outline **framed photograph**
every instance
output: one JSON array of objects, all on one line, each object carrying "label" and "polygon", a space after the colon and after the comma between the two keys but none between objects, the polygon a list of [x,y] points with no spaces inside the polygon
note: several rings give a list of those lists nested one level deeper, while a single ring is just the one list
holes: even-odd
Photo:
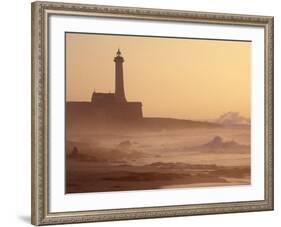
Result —
[{"label": "framed photograph", "polygon": [[165,217],[273,210],[273,16],[236,15],[232,14],[121,7],[47,2],[33,2],[32,7],[32,224],[39,225]]}]

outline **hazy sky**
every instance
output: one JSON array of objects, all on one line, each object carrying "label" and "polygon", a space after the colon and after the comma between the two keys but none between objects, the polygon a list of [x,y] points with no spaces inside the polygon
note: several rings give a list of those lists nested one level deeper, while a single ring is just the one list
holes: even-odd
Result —
[{"label": "hazy sky", "polygon": [[250,117],[250,92],[251,58],[251,43],[249,42],[166,38],[85,34],[66,33],[66,95],[67,101],[90,101],[93,90],[97,92],[114,92],[115,71],[113,59],[119,47],[125,60],[123,65],[125,94],[128,101],[141,101],[143,105],[143,112],[145,117],[169,117],[187,119],[213,119],[226,112],[231,111],[239,112],[246,117]]}]

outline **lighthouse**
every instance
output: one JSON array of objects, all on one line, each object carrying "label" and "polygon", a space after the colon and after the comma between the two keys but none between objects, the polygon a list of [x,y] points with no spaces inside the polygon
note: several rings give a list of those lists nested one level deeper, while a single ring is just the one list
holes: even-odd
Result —
[{"label": "lighthouse", "polygon": [[115,98],[118,103],[123,103],[127,102],[125,96],[124,86],[123,71],[123,65],[124,59],[121,55],[121,50],[120,52],[119,48],[116,54],[116,57],[114,58],[115,66]]},{"label": "lighthouse", "polygon": [[121,55],[119,48],[114,58],[115,66],[115,93],[107,92],[97,92],[94,88],[91,98],[90,102],[85,101],[77,102],[67,102],[67,113],[68,119],[71,124],[75,124],[79,125],[83,122],[94,127],[99,124],[105,123],[106,126],[110,125],[109,122],[120,122],[124,123],[130,121],[137,121],[143,119],[142,106],[142,102],[137,102],[127,101],[125,95],[124,87],[123,70],[123,65],[124,59]]}]

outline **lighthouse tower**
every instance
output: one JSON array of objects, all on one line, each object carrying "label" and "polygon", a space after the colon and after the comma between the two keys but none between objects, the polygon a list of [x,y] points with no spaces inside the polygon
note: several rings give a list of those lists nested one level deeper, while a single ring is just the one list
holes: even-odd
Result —
[{"label": "lighthouse tower", "polygon": [[115,65],[115,97],[117,102],[122,103],[127,102],[125,96],[124,86],[123,75],[123,65],[124,59],[121,55],[121,53],[119,49],[118,48],[117,55],[114,59]]}]

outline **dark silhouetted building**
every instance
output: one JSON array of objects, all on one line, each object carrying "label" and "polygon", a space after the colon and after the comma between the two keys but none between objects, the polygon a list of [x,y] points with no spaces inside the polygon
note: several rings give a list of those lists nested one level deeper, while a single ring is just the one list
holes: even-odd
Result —
[{"label": "dark silhouetted building", "polygon": [[119,48],[116,56],[114,59],[115,65],[115,93],[106,93],[94,92],[92,93],[91,102],[67,102],[66,105],[67,118],[67,122],[71,124],[74,120],[77,123],[82,122],[86,122],[108,120],[114,121],[123,120],[137,120],[143,118],[142,111],[142,102],[127,102],[125,95],[124,85],[123,70],[123,65],[124,59],[121,55]]}]

